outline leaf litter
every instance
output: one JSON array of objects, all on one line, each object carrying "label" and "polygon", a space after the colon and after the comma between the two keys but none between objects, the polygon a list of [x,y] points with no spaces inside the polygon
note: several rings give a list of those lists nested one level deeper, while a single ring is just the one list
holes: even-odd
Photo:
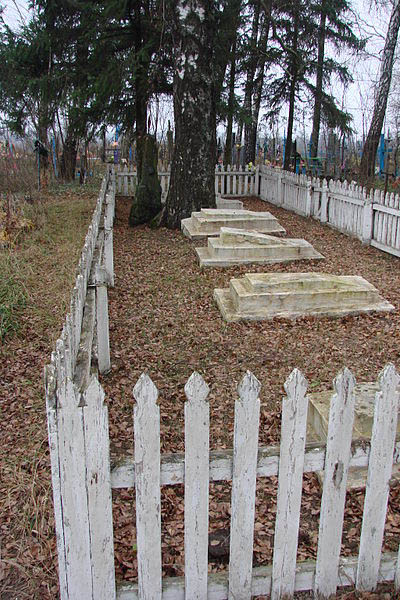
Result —
[{"label": "leaf litter", "polygon": [[[212,301],[213,288],[226,286],[230,278],[261,270],[253,266],[200,270],[193,249],[195,245],[177,231],[127,228],[128,200],[118,198],[114,236],[116,284],[109,294],[112,372],[102,380],[109,403],[111,445],[113,460],[133,452],[132,389],[142,371],[149,373],[160,393],[162,452],[180,452],[184,450],[183,427],[184,384],[195,369],[201,373],[210,386],[211,449],[233,447],[233,408],[237,385],[248,368],[262,382],[260,444],[267,445],[279,442],[280,412],[284,381],[295,366],[304,371],[313,392],[332,388],[332,380],[346,364],[359,381],[375,381],[379,372],[389,360],[400,366],[399,269],[397,259],[314,222],[253,199],[244,200],[246,209],[272,211],[287,231],[287,237],[303,237],[327,258],[322,262],[303,261],[268,266],[270,272],[322,271],[347,275],[359,274],[372,283],[396,308],[396,313],[337,319],[308,319],[226,324]],[[65,299],[47,309],[53,319],[39,320],[32,306],[40,304],[40,293],[22,312],[22,334],[0,347],[1,366],[2,454],[2,519],[1,523],[3,568],[0,577],[0,597],[51,599],[57,597],[56,553],[41,369],[48,360],[57,333],[54,320],[61,326],[70,291],[64,290]],[[117,578],[133,582],[137,575],[134,500],[134,490],[113,491],[116,567]],[[162,488],[163,574],[167,576],[183,575],[183,485]],[[210,571],[226,570],[229,558],[230,483],[221,482],[210,484]],[[277,484],[276,477],[257,481],[254,565],[269,564],[272,558]],[[321,490],[314,474],[304,474],[298,560],[315,558]],[[348,494],[342,549],[343,556],[357,554],[364,493],[358,491]],[[399,486],[391,488],[384,544],[385,551],[396,551],[400,540]],[[341,596],[348,599],[394,597],[391,586],[385,586],[378,595],[344,591]],[[46,301],[51,294],[42,289]]]}]

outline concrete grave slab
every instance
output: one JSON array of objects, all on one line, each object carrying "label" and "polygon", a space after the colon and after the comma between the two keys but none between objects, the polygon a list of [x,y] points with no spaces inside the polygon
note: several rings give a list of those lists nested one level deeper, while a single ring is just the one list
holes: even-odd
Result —
[{"label": "concrete grave slab", "polygon": [[212,266],[226,266],[242,264],[269,264],[305,259],[323,259],[324,257],[314,249],[312,245],[302,239],[291,239],[276,237],[254,231],[247,231],[234,228],[222,227],[218,238],[208,237],[208,247],[195,248],[201,267]]},{"label": "concrete grave slab", "polygon": [[[379,390],[378,383],[362,383],[356,385],[354,390],[355,398],[355,414],[352,441],[359,441],[363,439],[370,440],[371,438],[375,403],[375,395]],[[328,427],[330,404],[332,395],[332,391],[325,392],[316,392],[308,395],[309,403],[308,414],[307,441],[326,442]],[[367,468],[356,467],[349,469],[347,485],[347,489],[354,489],[366,487]],[[392,470],[392,480],[396,481],[400,480],[400,464],[395,464]],[[400,418],[397,425],[397,433],[396,438],[400,440]],[[324,472],[322,471],[317,474],[322,485]]]},{"label": "concrete grave slab", "polygon": [[253,230],[265,233],[285,233],[284,229],[270,212],[260,212],[235,209],[210,209],[204,208],[197,212],[193,212],[191,218],[181,220],[181,228],[183,233],[191,239],[199,239],[211,236],[215,236],[219,235],[221,227],[233,227],[237,229],[248,230]]},{"label": "concrete grave slab", "polygon": [[216,207],[219,209],[230,209],[243,210],[243,202],[237,199],[233,198],[226,198],[221,196],[217,196],[216,199]]},{"label": "concrete grave slab", "polygon": [[338,276],[322,273],[248,273],[243,278],[230,280],[229,289],[214,289],[214,297],[224,319],[229,322],[243,320],[262,320],[276,318],[286,318],[293,319],[305,316],[325,316],[336,317],[373,312],[389,312],[394,310],[394,306],[382,298],[374,286],[360,276]]}]

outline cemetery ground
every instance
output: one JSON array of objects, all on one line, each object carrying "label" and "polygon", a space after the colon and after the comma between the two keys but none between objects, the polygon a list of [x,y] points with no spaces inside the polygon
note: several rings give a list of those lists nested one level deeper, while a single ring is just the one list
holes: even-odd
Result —
[{"label": "cemetery ground", "polygon": [[[358,382],[374,381],[388,360],[400,367],[399,259],[369,247],[309,219],[302,218],[255,199],[245,199],[245,208],[271,211],[287,231],[287,237],[304,238],[326,257],[324,261],[303,261],[265,266],[247,266],[200,270],[193,248],[206,242],[190,242],[179,231],[128,228],[129,199],[118,198],[114,234],[115,287],[109,294],[112,371],[102,379],[109,407],[112,460],[133,452],[132,388],[143,370],[150,375],[160,392],[162,452],[183,452],[183,425],[184,385],[194,369],[200,372],[210,386],[211,449],[233,447],[233,406],[237,385],[248,368],[262,382],[260,445],[278,443],[283,384],[294,367],[301,369],[309,381],[309,391],[332,389],[332,380],[345,365],[351,369]],[[66,313],[76,265],[98,190],[74,190],[44,199],[43,218],[30,232],[26,232],[11,250],[0,250],[0,257],[17,289],[22,290],[14,318],[19,320],[19,330],[0,341],[1,450],[1,504],[2,570],[0,574],[0,597],[6,600],[13,598],[56,599],[57,590],[56,558],[45,410],[41,376]],[[224,322],[213,300],[213,288],[226,287],[230,278],[257,271],[282,272],[321,271],[343,275],[360,275],[372,283],[397,310],[392,313],[351,317],[231,323]],[[117,579],[132,580],[136,577],[134,491],[118,490],[113,492],[116,566]],[[183,574],[183,487],[173,486],[162,490],[163,546],[163,571],[166,576]],[[276,502],[276,478],[258,480],[254,554],[255,566],[271,562]],[[225,569],[229,559],[224,542],[229,530],[230,491],[229,484],[210,484],[210,570]],[[305,474],[302,505],[298,560],[316,556],[320,491],[316,477]],[[356,490],[347,495],[342,554],[357,554],[364,493]],[[396,551],[400,541],[400,485],[391,488],[383,550]],[[343,593],[346,598],[395,598],[390,586],[374,594]]]}]

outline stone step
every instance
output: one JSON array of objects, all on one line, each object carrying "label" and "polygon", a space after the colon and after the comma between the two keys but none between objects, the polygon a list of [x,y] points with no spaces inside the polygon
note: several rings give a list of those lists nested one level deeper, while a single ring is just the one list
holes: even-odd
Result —
[{"label": "stone step", "polygon": [[181,228],[184,234],[193,239],[198,239],[206,237],[219,235],[221,227],[226,227],[233,226],[238,229],[251,230],[269,233],[285,233],[284,228],[280,226],[278,221],[270,212],[258,212],[242,210],[224,209],[202,209],[198,212],[193,212],[191,218],[181,220]]},{"label": "stone step", "polygon": [[208,266],[227,266],[237,264],[249,264],[254,263],[269,264],[305,259],[324,259],[322,255],[315,251],[311,244],[301,239],[284,239],[256,232],[243,231],[236,229],[222,227],[219,238],[208,237],[208,248],[196,248],[195,250],[199,258],[201,267]]},{"label": "stone step", "polygon": [[[375,401],[375,395],[379,390],[378,383],[362,383],[356,385],[354,390],[355,396],[355,414],[352,441],[359,441],[363,439],[370,440],[372,431]],[[312,393],[308,395],[309,404],[308,411],[307,436],[307,441],[319,441],[326,443],[328,427],[330,404],[333,391]],[[347,485],[347,489],[365,488],[367,476],[367,468],[360,468],[357,467],[349,469]],[[400,465],[393,465],[392,476],[392,480],[396,481],[400,480]],[[399,418],[397,429],[397,439],[400,439],[400,420]],[[322,471],[317,474],[322,485],[324,473]]]},{"label": "stone step", "polygon": [[263,273],[250,273],[239,279],[230,279],[229,289],[214,291],[214,297],[225,319],[229,321],[235,321],[243,319],[269,319],[277,317],[286,318],[297,318],[303,316],[342,316],[350,314],[360,314],[366,312],[394,311],[394,306],[380,297],[378,291],[368,282],[359,276],[337,276],[320,273],[298,273],[294,274],[282,273],[273,274]]}]

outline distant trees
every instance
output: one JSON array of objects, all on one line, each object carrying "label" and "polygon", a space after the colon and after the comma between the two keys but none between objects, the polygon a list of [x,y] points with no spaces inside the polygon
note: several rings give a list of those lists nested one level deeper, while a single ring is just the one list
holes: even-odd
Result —
[{"label": "distant trees", "polygon": [[400,23],[400,0],[395,0],[392,11],[386,37],[380,71],[380,76],[377,91],[375,98],[373,114],[367,137],[364,145],[360,167],[360,180],[363,181],[367,180],[374,176],[376,156],[386,111],[393,70],[394,53],[396,48]]}]

